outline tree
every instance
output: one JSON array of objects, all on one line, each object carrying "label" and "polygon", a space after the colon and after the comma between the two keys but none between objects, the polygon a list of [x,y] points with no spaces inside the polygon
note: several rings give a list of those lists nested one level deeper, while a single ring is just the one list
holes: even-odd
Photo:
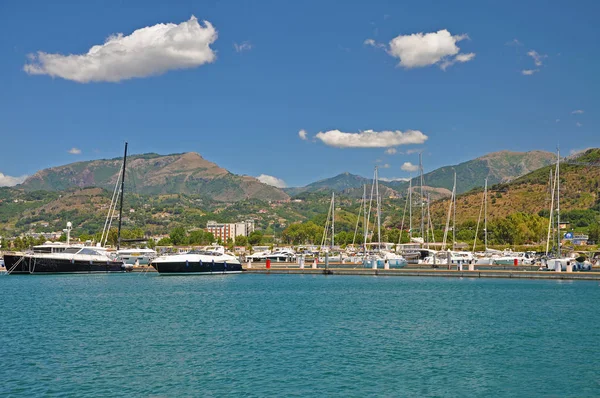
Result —
[{"label": "tree", "polygon": [[199,245],[204,243],[204,239],[205,239],[203,230],[195,230],[191,232],[190,233],[188,239],[189,244],[195,245]]},{"label": "tree", "polygon": [[263,233],[260,231],[254,231],[250,233],[248,237],[248,242],[252,245],[260,245],[263,239]]},{"label": "tree", "polygon": [[159,240],[156,245],[159,246],[171,246],[172,244],[172,242],[170,238],[166,237]]},{"label": "tree", "polygon": [[248,238],[246,236],[240,235],[235,238],[235,245],[238,246],[247,246],[248,242]]},{"label": "tree", "polygon": [[183,245],[188,243],[188,240],[186,232],[184,228],[182,227],[177,227],[170,231],[170,239],[173,245],[177,246],[179,245]]}]

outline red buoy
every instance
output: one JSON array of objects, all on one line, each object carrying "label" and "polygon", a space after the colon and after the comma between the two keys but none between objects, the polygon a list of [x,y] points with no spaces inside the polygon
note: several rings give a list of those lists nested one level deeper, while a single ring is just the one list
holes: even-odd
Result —
[{"label": "red buoy", "polygon": [[269,269],[271,268],[271,261],[270,259],[266,259],[266,268]]},{"label": "red buoy", "polygon": [[514,266],[518,266],[518,260],[516,257],[514,260]]}]

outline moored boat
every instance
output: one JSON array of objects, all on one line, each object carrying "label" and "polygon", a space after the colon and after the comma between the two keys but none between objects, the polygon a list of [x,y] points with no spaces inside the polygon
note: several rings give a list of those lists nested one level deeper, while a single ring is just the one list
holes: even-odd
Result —
[{"label": "moored boat", "polygon": [[124,272],[128,270],[126,266],[121,262],[111,257],[103,250],[98,250],[94,247],[77,245],[42,245],[34,246],[33,252],[4,253],[4,259],[6,270],[10,275],[23,274],[43,274],[66,273],[97,273]]},{"label": "moored boat", "polygon": [[208,275],[213,274],[233,274],[242,272],[242,265],[235,256],[225,253],[223,246],[214,246],[198,250],[193,250],[183,254],[168,255],[155,258],[151,263],[158,273],[162,275],[197,275],[204,274]]}]

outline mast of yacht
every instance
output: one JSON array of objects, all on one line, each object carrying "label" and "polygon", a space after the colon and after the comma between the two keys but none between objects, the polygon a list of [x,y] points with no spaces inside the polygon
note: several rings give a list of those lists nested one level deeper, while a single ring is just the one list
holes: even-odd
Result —
[{"label": "mast of yacht", "polygon": [[561,256],[561,243],[560,220],[560,165],[560,150],[557,146],[557,153],[556,176],[556,189],[557,205],[556,209],[557,219],[557,250],[558,258],[562,257]]},{"label": "mast of yacht", "polygon": [[442,249],[443,251],[446,247],[447,243],[447,238],[449,230],[450,219],[453,206],[455,203],[456,181],[456,171],[454,174],[454,184],[449,204],[446,223],[444,233],[442,245]]},{"label": "mast of yacht", "polygon": [[120,201],[119,215],[117,235],[117,248],[116,246],[117,251],[120,249],[121,239],[122,213],[123,209],[124,185],[125,181],[126,162],[128,143],[125,141],[125,147],[124,152],[122,172],[121,178]]},{"label": "mast of yacht", "polygon": [[547,237],[546,250],[545,254],[548,255],[549,251],[549,247],[551,239],[551,233],[553,226],[554,211],[555,193],[555,181],[553,180],[553,176],[552,169],[550,169],[550,175],[549,186],[551,193],[550,208],[548,228]]},{"label": "mast of yacht", "polygon": [[423,171],[422,156],[422,152],[420,152],[419,155],[419,161],[420,183],[420,193],[421,221],[420,228],[421,238],[425,240],[425,232],[424,228],[425,214],[424,202],[423,185],[424,180]]},{"label": "mast of yacht", "polygon": [[405,206],[403,212],[400,231],[398,242],[398,244],[399,246],[402,242],[402,237],[405,219],[408,203],[409,203],[407,198],[405,201]]},{"label": "mast of yacht", "polygon": [[331,242],[332,250],[334,246],[335,226],[335,192],[332,192],[332,233]]},{"label": "mast of yacht", "polygon": [[482,214],[484,211],[485,200],[485,196],[487,189],[487,179],[486,177],[484,191],[482,197],[482,201],[478,218],[476,229],[473,246],[473,250],[471,251],[475,252],[479,228],[480,223]]},{"label": "mast of yacht", "polygon": [[380,250],[381,246],[381,199],[379,194],[378,185],[378,168],[376,165],[375,170],[375,179],[377,211],[378,234],[378,247]]},{"label": "mast of yacht", "polygon": [[409,182],[409,231],[409,243],[411,242],[412,238],[412,177],[411,175]]},{"label": "mast of yacht", "polygon": [[485,251],[487,251],[488,245],[488,238],[487,219],[487,206],[488,192],[487,188],[488,184],[488,178],[485,179],[484,196],[484,245]]},{"label": "mast of yacht", "polygon": [[[356,244],[355,243],[358,230],[359,222],[360,224],[361,214],[362,210],[364,201],[365,201],[366,191],[366,185],[363,185],[363,194],[359,207],[359,211],[357,217],[357,222],[355,228],[354,236],[353,238],[352,245]],[[364,223],[363,226],[364,228]]]},{"label": "mast of yacht", "polygon": [[452,245],[453,251],[455,250],[456,236],[456,170],[454,173],[454,178],[453,199],[453,229],[452,227],[453,233],[453,240]]},{"label": "mast of yacht", "polygon": [[[431,224],[430,202],[430,195],[428,192],[427,197],[427,230],[427,241],[426,239],[427,245],[427,249],[431,248],[430,247],[429,242],[430,244],[429,233],[429,228]],[[434,233],[432,228],[432,236],[433,242],[435,242],[435,238]]]}]

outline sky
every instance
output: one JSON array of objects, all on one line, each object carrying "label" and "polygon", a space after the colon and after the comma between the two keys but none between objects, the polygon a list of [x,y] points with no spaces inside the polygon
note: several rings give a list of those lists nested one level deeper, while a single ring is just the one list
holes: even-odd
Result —
[{"label": "sky", "polygon": [[371,177],[376,164],[383,179],[400,179],[415,175],[418,153],[422,152],[425,172],[500,150],[523,151],[538,150],[555,151],[558,144],[563,155],[589,147],[600,147],[598,52],[600,1],[327,1],[123,1],[46,1],[7,0],[0,2],[0,185],[13,185],[41,169],[78,161],[119,157],[127,140],[131,154],[195,152],[236,174],[252,175],[277,186],[300,186],[345,172]]}]

